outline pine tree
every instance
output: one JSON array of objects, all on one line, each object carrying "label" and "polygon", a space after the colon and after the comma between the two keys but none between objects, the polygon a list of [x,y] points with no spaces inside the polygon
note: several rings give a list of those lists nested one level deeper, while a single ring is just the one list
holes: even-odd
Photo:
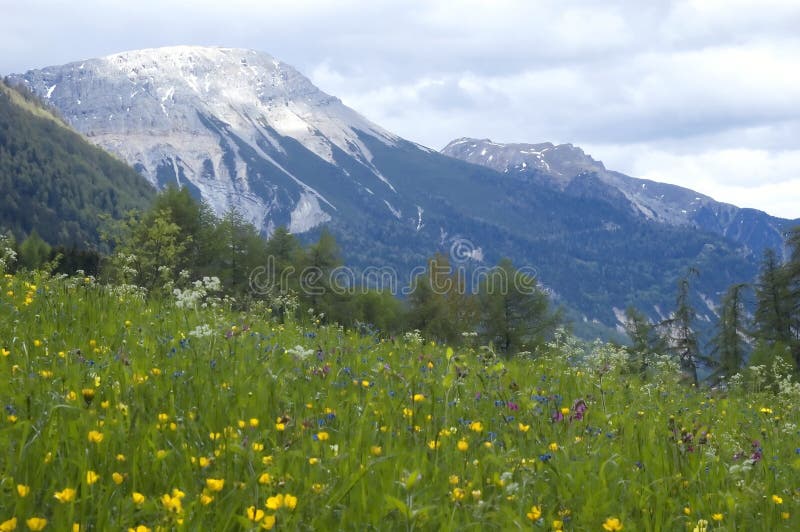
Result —
[{"label": "pine tree", "polygon": [[20,265],[30,270],[40,268],[49,259],[51,248],[38,234],[34,229],[30,234],[21,244],[19,250],[19,261]]},{"label": "pine tree", "polygon": [[676,309],[671,318],[667,319],[662,323],[670,332],[670,347],[678,360],[682,372],[694,385],[698,384],[697,361],[700,354],[697,336],[693,328],[693,324],[696,317],[696,312],[690,303],[690,277],[698,275],[698,271],[692,267],[686,276],[680,279],[678,283],[678,294],[676,300]]},{"label": "pine tree", "polygon": [[625,330],[631,341],[631,345],[627,347],[629,367],[630,371],[637,373],[644,379],[647,375],[647,371],[649,367],[649,355],[666,352],[666,342],[658,333],[656,328],[645,315],[633,307],[627,307],[626,312]]},{"label": "pine tree", "polygon": [[755,314],[756,336],[769,344],[780,343],[788,346],[791,340],[790,319],[791,312],[790,301],[789,280],[774,250],[767,249],[763,257],[761,272],[756,285],[756,298],[757,306]]},{"label": "pine tree", "polygon": [[483,281],[479,290],[482,315],[482,336],[486,342],[491,342],[500,351],[508,355],[523,351],[531,351],[543,344],[546,338],[555,328],[559,320],[558,315],[550,312],[548,298],[537,286],[535,279],[517,270],[509,259],[502,259]]},{"label": "pine tree", "polygon": [[745,313],[742,294],[747,285],[743,284],[737,284],[730,287],[722,300],[720,316],[717,326],[717,331],[712,341],[713,349],[712,353],[718,366],[713,376],[722,376],[729,377],[738,372],[744,363],[746,348],[744,339],[745,323]]}]

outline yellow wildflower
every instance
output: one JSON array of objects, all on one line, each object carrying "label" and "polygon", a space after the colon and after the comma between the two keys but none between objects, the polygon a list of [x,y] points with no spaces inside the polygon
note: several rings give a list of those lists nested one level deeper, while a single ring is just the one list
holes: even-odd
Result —
[{"label": "yellow wildflower", "polygon": [[249,506],[246,511],[246,515],[250,521],[257,522],[261,521],[265,514],[263,510],[255,508],[255,506]]},{"label": "yellow wildflower", "polygon": [[210,491],[215,492],[219,492],[223,490],[225,480],[221,479],[207,478],[206,481],[206,486]]},{"label": "yellow wildflower", "polygon": [[32,517],[28,519],[27,518],[26,523],[27,527],[32,531],[41,531],[46,527],[48,522],[47,519],[39,517]]},{"label": "yellow wildflower", "polygon": [[526,515],[529,520],[532,521],[536,521],[541,517],[542,513],[541,507],[537,505],[534,505]]},{"label": "yellow wildflower", "polygon": [[76,490],[71,488],[66,488],[62,490],[55,492],[54,497],[61,503],[66,503],[71,502],[75,499],[76,495]]},{"label": "yellow wildflower", "polygon": [[261,523],[261,525],[262,529],[269,530],[270,530],[275,526],[276,520],[276,516],[274,515],[266,515]]},{"label": "yellow wildflower", "polygon": [[623,525],[620,519],[616,517],[608,517],[603,524],[603,529],[610,532],[619,531],[623,530]]}]

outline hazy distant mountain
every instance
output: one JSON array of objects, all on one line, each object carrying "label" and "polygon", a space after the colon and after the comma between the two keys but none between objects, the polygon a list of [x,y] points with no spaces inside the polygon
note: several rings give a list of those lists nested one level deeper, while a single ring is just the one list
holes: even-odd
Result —
[{"label": "hazy distant mountain", "polygon": [[0,231],[11,230],[17,238],[23,238],[34,230],[52,245],[94,247],[99,243],[100,215],[105,213],[118,219],[131,209],[146,207],[155,194],[155,189],[129,166],[91,144],[41,105],[32,95],[21,93],[0,82]]},{"label": "hazy distant mountain", "polygon": [[560,190],[587,195],[615,202],[621,208],[627,208],[651,220],[671,225],[693,227],[722,235],[746,247],[760,257],[765,248],[782,249],[783,234],[787,228],[800,222],[777,218],[755,209],[747,209],[720,202],[692,190],[673,185],[635,178],[606,169],[604,165],[571,144],[554,145],[550,143],[528,144],[499,144],[486,139],[461,138],[450,142],[441,152],[445,154],[469,162],[482,165],[505,174],[509,174]]},{"label": "hazy distant mountain", "polygon": [[[552,147],[540,157],[486,168],[490,156],[468,155],[470,141],[463,141],[467,163],[392,135],[323,92],[291,67],[261,52],[234,49],[177,47],[124,53],[11,76],[51,103],[69,123],[93,142],[118,154],[154,184],[176,183],[188,186],[220,213],[234,206],[267,234],[278,224],[311,236],[322,223],[334,230],[348,264],[360,269],[371,266],[396,268],[401,286],[433,251],[452,252],[464,267],[491,266],[504,256],[533,269],[559,302],[576,309],[577,317],[614,327],[624,306],[634,303],[654,316],[669,313],[677,279],[691,264],[708,273],[697,284],[709,306],[700,312],[712,319],[714,302],[730,283],[752,279],[757,269],[758,251],[769,240],[747,236],[769,231],[767,226],[742,216],[740,211],[676,187],[635,180],[609,172],[574,148]],[[693,207],[687,196],[698,197],[696,220],[705,212],[720,226],[679,223]],[[447,154],[459,155],[453,145]],[[530,149],[543,152],[548,145]],[[635,190],[645,184],[646,194]],[[503,157],[513,158],[513,148]]]}]

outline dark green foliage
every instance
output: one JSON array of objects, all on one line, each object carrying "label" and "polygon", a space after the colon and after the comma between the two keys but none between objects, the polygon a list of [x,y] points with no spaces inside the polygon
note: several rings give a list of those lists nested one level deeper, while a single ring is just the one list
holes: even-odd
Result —
[{"label": "dark green foliage", "polygon": [[742,292],[748,286],[740,283],[730,287],[723,298],[716,333],[712,341],[713,348],[712,354],[718,366],[715,376],[729,377],[737,373],[744,364],[746,351],[745,336],[746,327],[745,322],[745,311]]},{"label": "dark green foliage", "polygon": [[91,146],[86,140],[63,124],[30,95],[22,96],[0,81],[0,227],[9,229],[21,240],[35,230],[48,244],[85,247],[97,247],[100,243],[100,214],[106,214],[120,220],[128,210],[145,208],[154,195],[154,189],[130,167],[98,148]]},{"label": "dark green foliage", "polygon": [[231,210],[220,219],[210,233],[211,242],[204,246],[210,254],[201,263],[208,275],[216,275],[221,280],[224,292],[236,298],[241,298],[250,294],[250,274],[255,268],[266,264],[266,243],[253,226],[245,221],[239,212]]},{"label": "dark green foliage", "polygon": [[666,352],[667,345],[665,340],[659,333],[656,326],[642,313],[632,307],[627,307],[626,312],[626,320],[624,325],[626,333],[632,342],[627,348],[629,355],[629,372],[638,374],[645,380],[650,365],[649,356]]},{"label": "dark green foliage", "polygon": [[795,367],[800,367],[800,226],[787,233],[787,243],[789,259],[784,265],[780,263],[776,254],[771,250],[767,250],[762,265],[762,270],[756,288],[757,309],[755,315],[755,334],[760,343],[760,357],[765,352],[782,352],[785,348],[790,353]]},{"label": "dark green foliage", "polygon": [[52,249],[49,261],[55,261],[57,265],[54,272],[72,275],[81,270],[86,276],[97,276],[100,272],[101,256],[97,251],[90,249],[83,249],[73,246],[71,247],[59,246]]},{"label": "dark green foliage", "polygon": [[690,269],[687,275],[680,279],[678,283],[678,294],[676,300],[676,308],[672,316],[661,324],[668,329],[670,348],[678,360],[682,371],[687,379],[696,385],[698,383],[697,362],[700,355],[697,333],[694,328],[696,317],[696,312],[690,301],[690,277],[700,275],[696,269]]},{"label": "dark green foliage", "polygon": [[544,343],[560,321],[558,315],[550,312],[548,296],[538,288],[536,279],[516,269],[510,259],[504,258],[482,281],[479,293],[481,320],[481,336],[484,343],[490,343],[502,353],[510,355],[523,351],[533,351]]},{"label": "dark green foliage", "polygon": [[34,229],[27,238],[20,244],[19,253],[19,264],[23,267],[29,270],[33,270],[43,266],[50,256],[51,248],[38,234]]},{"label": "dark green foliage", "polygon": [[774,250],[767,249],[762,262],[762,269],[756,287],[757,308],[755,313],[756,329],[757,336],[769,343],[781,342],[787,345],[791,338],[790,323],[790,307],[788,278]]},{"label": "dark green foliage", "polygon": [[451,268],[449,260],[443,255],[437,254],[429,260],[425,271],[415,277],[410,288],[409,305],[408,328],[418,330],[426,337],[451,344],[460,343],[462,333],[474,331],[477,321],[477,311],[474,301],[467,290],[463,270]]}]

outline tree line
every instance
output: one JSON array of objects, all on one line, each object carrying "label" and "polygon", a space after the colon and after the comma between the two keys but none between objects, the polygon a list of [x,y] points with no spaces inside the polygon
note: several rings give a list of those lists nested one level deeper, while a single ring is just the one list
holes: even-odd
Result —
[{"label": "tree line", "polygon": [[[800,369],[800,226],[787,231],[785,238],[786,260],[782,260],[774,249],[767,249],[762,260],[759,276],[754,284],[738,283],[730,286],[722,298],[717,311],[718,319],[713,336],[707,345],[702,346],[696,328],[697,313],[690,300],[691,279],[701,273],[692,269],[679,280],[675,310],[667,319],[653,323],[640,311],[632,307],[626,311],[626,331],[631,340],[628,349],[630,370],[646,378],[652,356],[659,353],[671,353],[678,362],[686,378],[695,384],[699,382],[698,369],[703,366],[708,372],[707,377],[712,384],[718,383],[738,373],[745,366],[771,365],[778,360],[796,374]],[[747,308],[754,308],[752,314]]]},{"label": "tree line", "polygon": [[436,253],[412,279],[404,297],[398,297],[395,287],[347,286],[336,273],[344,264],[333,234],[323,229],[317,241],[305,246],[284,227],[278,227],[267,240],[234,209],[217,218],[207,204],[195,200],[187,189],[167,188],[156,197],[148,211],[130,213],[123,221],[107,218],[102,237],[112,253],[106,255],[74,248],[52,248],[34,231],[17,246],[18,265],[31,270],[45,266],[56,272],[71,273],[80,270],[97,276],[105,282],[140,286],[154,296],[171,297],[173,291],[205,277],[219,277],[222,292],[244,310],[257,301],[270,305],[278,318],[314,319],[385,335],[417,330],[426,338],[454,345],[476,341],[493,345],[498,352],[510,355],[542,347],[562,321],[560,312],[554,310],[533,276],[517,269],[509,259],[503,259],[496,267],[483,271],[475,286],[467,281],[464,269],[452,267],[446,255]]}]

